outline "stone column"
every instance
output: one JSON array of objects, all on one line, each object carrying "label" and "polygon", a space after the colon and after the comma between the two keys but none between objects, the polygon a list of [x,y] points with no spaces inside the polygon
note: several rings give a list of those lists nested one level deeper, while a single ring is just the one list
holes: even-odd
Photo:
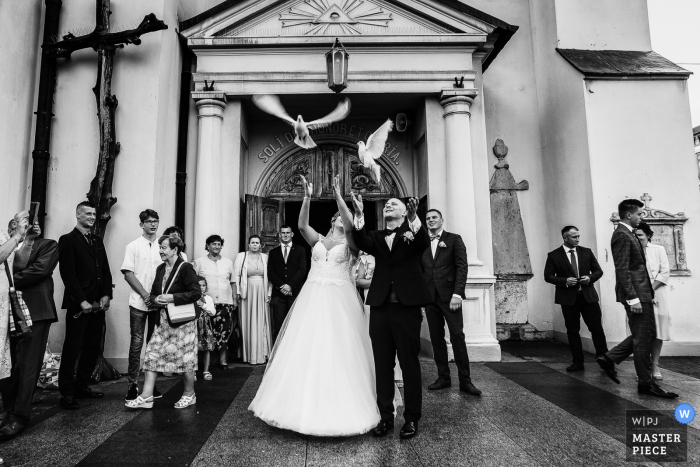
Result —
[{"label": "stone column", "polygon": [[217,92],[196,92],[191,95],[195,101],[198,112],[198,141],[194,220],[194,238],[186,240],[192,243],[193,259],[201,255],[205,240],[210,234],[221,233],[223,227],[222,218],[225,201],[221,196],[223,189],[220,173],[223,165],[223,157],[221,149],[223,114],[227,104],[226,94]]},{"label": "stone column", "polygon": [[473,175],[470,121],[470,107],[477,94],[476,89],[456,89],[443,91],[440,97],[440,102],[444,110],[445,132],[446,179],[447,203],[445,207],[448,229],[461,235],[467,248],[469,266],[482,266],[483,264],[478,258],[476,210]]},{"label": "stone column", "polygon": [[[477,231],[481,223],[492,222],[490,218],[477,220],[476,213],[477,198],[475,191],[470,119],[470,108],[477,95],[477,89],[451,89],[443,90],[440,97],[445,125],[446,190],[447,194],[446,213],[446,230],[461,234],[467,249],[469,271],[463,304],[464,325],[465,339],[471,361],[500,361],[500,347],[495,336],[495,330],[491,290],[496,280],[494,276],[478,257]],[[488,202],[488,196],[481,198]]]}]

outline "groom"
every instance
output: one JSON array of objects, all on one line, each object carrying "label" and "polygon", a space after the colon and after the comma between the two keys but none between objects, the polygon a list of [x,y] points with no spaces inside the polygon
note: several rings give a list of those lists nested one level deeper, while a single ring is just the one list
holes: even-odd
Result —
[{"label": "groom", "polygon": [[420,349],[420,333],[422,318],[421,307],[432,303],[421,269],[422,254],[430,245],[429,235],[416,215],[418,200],[411,197],[407,207],[400,199],[390,199],[386,204],[383,211],[386,229],[367,233],[364,229],[363,204],[361,195],[351,194],[355,212],[353,239],[358,248],[374,256],[376,263],[372,284],[366,299],[366,304],[370,305],[370,329],[376,374],[377,405],[382,419],[373,431],[373,436],[385,436],[394,425],[394,367],[396,354],[403,372],[405,400],[404,425],[400,432],[401,439],[409,439],[417,434],[422,402],[421,371],[418,356]]}]

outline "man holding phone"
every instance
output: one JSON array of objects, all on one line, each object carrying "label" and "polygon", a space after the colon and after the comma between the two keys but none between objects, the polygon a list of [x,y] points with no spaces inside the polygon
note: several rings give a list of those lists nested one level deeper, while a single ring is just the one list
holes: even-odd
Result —
[{"label": "man holding phone", "polygon": [[544,272],[545,281],[555,285],[555,303],[561,305],[573,360],[572,364],[566,370],[570,372],[584,370],[584,357],[582,344],[580,336],[580,318],[582,317],[590,332],[597,356],[604,355],[608,350],[602,323],[602,314],[597,293],[593,285],[597,281],[604,275],[596,258],[590,249],[579,246],[580,234],[578,228],[570,225],[562,228],[563,245],[548,254]]}]

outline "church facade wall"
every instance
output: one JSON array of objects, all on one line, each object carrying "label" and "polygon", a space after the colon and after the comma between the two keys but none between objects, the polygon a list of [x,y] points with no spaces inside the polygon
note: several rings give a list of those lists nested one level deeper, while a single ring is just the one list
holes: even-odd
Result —
[{"label": "church facade wall", "polygon": [[0,52],[6,65],[0,76],[0,139],[3,148],[0,157],[0,165],[3,178],[0,188],[0,230],[6,231],[7,223],[17,211],[24,209],[28,205],[31,177],[31,154],[34,142],[34,129],[35,92],[39,79],[39,49],[43,34],[43,0],[28,0],[19,2],[0,2]]},{"label": "church facade wall", "polygon": [[620,200],[626,198],[640,199],[646,192],[651,196],[650,207],[674,213],[683,212],[689,220],[683,226],[686,260],[691,276],[671,276],[667,291],[671,321],[671,342],[663,344],[666,355],[688,351],[689,342],[696,342],[694,352],[698,355],[697,338],[700,333],[700,324],[697,319],[697,291],[700,287],[700,277],[696,272],[700,259],[700,247],[695,240],[700,236],[700,193],[697,189],[697,174],[690,131],[690,116],[687,93],[687,80],[647,80],[630,82],[590,80],[585,82],[586,111],[589,132],[592,189],[598,245],[597,254],[605,274],[600,285],[603,313],[609,341],[620,341],[626,337],[626,318],[621,305],[615,302],[614,285],[614,267],[610,250],[610,238],[613,228],[610,218]]}]

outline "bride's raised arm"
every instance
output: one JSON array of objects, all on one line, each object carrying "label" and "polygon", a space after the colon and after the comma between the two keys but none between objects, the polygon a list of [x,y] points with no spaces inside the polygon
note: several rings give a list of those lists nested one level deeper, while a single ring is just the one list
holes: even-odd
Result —
[{"label": "bride's raised arm", "polygon": [[302,235],[309,245],[313,247],[319,239],[319,235],[309,224],[310,201],[313,191],[312,184],[308,182],[304,176],[300,175],[304,185],[304,197],[298,221],[298,227]]},{"label": "bride's raised arm", "polygon": [[352,235],[353,227],[353,215],[342,196],[340,185],[340,176],[336,174],[333,180],[334,193],[341,218],[343,222],[343,227],[345,235],[349,248],[356,254],[360,251],[355,244]]}]

